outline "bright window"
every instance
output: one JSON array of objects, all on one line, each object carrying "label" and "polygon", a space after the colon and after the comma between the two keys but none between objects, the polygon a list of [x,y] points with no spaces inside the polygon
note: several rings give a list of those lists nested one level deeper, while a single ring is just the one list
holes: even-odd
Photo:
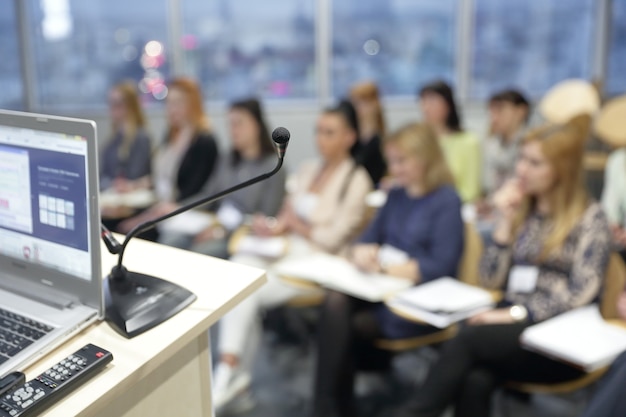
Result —
[{"label": "bright window", "polygon": [[23,83],[21,75],[20,55],[19,50],[17,20],[14,1],[4,1],[0,13],[0,51],[3,51],[3,56],[0,60],[0,108],[5,108],[18,110],[23,108]]},{"label": "bright window", "polygon": [[52,110],[66,109],[103,108],[106,104],[106,95],[109,88],[120,80],[131,79],[136,81],[142,90],[145,101],[155,101],[163,99],[166,91],[162,83],[170,76],[168,53],[166,17],[167,13],[166,0],[30,0],[30,24],[33,29],[34,49],[34,61],[37,72],[38,102],[41,107]]},{"label": "bright window", "polygon": [[607,92],[612,95],[617,95],[626,94],[626,0],[613,0],[612,15],[612,30],[610,40],[608,67],[608,73],[606,87]]},{"label": "bright window", "polygon": [[269,1],[247,0],[214,0],[210,1],[182,0],[183,28],[180,44],[184,55],[185,72],[201,80],[204,94],[207,99],[228,101],[252,95],[267,99],[304,98],[314,98],[316,94],[315,43],[315,0],[275,0]]},{"label": "bright window", "polygon": [[558,82],[568,78],[581,78],[590,79],[593,62],[593,45],[597,2],[593,0],[475,0],[475,10],[470,97],[480,99],[484,99],[499,89],[512,87],[519,88],[533,97],[539,97],[548,89]]},{"label": "bright window", "polygon": [[390,95],[414,95],[420,85],[435,79],[443,79],[454,83],[457,33],[457,18],[459,2],[455,0],[334,0],[332,5],[332,74],[333,92],[335,96],[345,95],[354,82],[367,79],[376,81],[384,93]]}]

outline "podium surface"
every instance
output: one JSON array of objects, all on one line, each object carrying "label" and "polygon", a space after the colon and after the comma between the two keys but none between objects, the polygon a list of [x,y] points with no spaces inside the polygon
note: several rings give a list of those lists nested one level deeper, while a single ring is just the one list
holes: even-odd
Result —
[{"label": "podium surface", "polygon": [[[267,280],[262,270],[137,239],[129,242],[123,264],[130,270],[152,275],[177,283],[195,293],[197,300],[175,316],[154,328],[132,339],[127,339],[117,333],[104,321],[92,325],[42,358],[25,370],[26,380],[30,380],[89,342],[111,352],[115,358],[104,370],[95,374],[40,415],[48,417],[89,416],[107,417],[156,416],[212,416],[210,376],[210,351],[207,330],[227,312],[261,286]],[[107,275],[118,258],[109,254],[103,246],[103,275]]]}]

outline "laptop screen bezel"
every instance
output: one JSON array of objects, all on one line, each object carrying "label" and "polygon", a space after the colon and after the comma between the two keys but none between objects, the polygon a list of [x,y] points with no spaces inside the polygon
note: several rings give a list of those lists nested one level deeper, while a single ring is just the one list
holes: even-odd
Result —
[{"label": "laptop screen bezel", "polygon": [[15,128],[28,129],[74,136],[80,136],[86,139],[87,147],[86,159],[88,212],[89,222],[88,238],[92,255],[91,279],[87,280],[52,268],[0,254],[0,287],[20,293],[26,291],[38,299],[49,299],[54,305],[60,298],[92,307],[98,311],[100,318],[104,317],[104,305],[102,285],[102,277],[100,229],[98,149],[96,127],[96,122],[89,120],[5,110],[0,110],[0,125]]}]

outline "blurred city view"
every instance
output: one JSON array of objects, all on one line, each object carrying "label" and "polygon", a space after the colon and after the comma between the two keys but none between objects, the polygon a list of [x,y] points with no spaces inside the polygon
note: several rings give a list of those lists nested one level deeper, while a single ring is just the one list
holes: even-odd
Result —
[{"label": "blurred city view", "polygon": [[[167,95],[166,80],[183,73],[200,79],[207,101],[228,101],[249,95],[278,100],[314,100],[324,96],[343,96],[354,81],[376,79],[387,97],[413,96],[421,84],[439,78],[458,85],[458,76],[468,79],[462,98],[481,101],[498,88],[516,86],[536,98],[561,79],[576,77],[595,80],[594,61],[597,57],[600,0],[474,0],[470,18],[463,14],[465,0],[332,0],[327,15],[316,0],[274,0],[266,3],[252,0],[90,0],[24,0],[22,8],[29,26],[21,37],[15,1],[4,1],[0,13],[0,108],[25,109],[22,55],[32,71],[31,108],[76,110],[104,108],[107,89],[120,79],[135,79],[146,104],[161,102]],[[613,15],[607,48],[605,91],[611,95],[626,92],[626,0],[608,0]],[[471,39],[463,39],[462,22],[470,22]],[[468,55],[469,64],[461,67],[459,58]],[[317,43],[327,42],[325,49]]]}]

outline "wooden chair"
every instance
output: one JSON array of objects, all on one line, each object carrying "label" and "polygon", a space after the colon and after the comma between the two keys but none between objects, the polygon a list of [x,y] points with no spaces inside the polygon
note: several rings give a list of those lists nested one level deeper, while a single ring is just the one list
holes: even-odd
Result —
[{"label": "wooden chair", "polygon": [[[624,289],[624,285],[626,282],[626,267],[618,253],[612,253],[607,270],[605,282],[600,305],[600,309],[602,314],[605,319],[613,324],[621,325],[625,325],[623,321],[619,317],[616,306],[619,295]],[[520,392],[530,394],[566,394],[584,388],[597,381],[609,369],[607,367],[586,374],[577,379],[560,383],[540,384],[542,383],[528,383],[513,381],[507,382],[505,386],[510,389]]]},{"label": "wooden chair", "polygon": [[[463,282],[474,285],[478,285],[479,265],[483,249],[483,242],[480,235],[472,223],[465,223],[464,244],[464,251],[458,267],[458,278]],[[458,325],[454,325],[437,332],[422,336],[399,339],[380,339],[374,342],[376,347],[394,352],[399,352],[416,349],[426,346],[444,342],[455,337],[459,329]],[[388,303],[387,305],[393,313],[411,321],[417,321],[415,318],[411,317],[396,309]]]}]

